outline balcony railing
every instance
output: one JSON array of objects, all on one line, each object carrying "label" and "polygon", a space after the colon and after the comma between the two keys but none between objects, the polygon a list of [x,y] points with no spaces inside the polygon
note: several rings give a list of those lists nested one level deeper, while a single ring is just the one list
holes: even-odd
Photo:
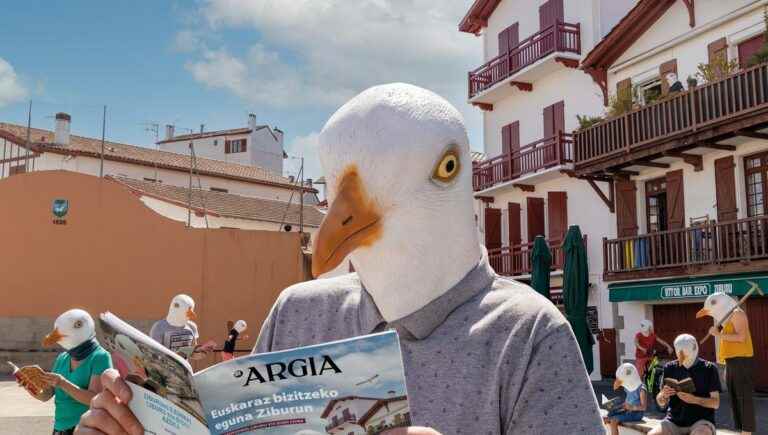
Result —
[{"label": "balcony railing", "polygon": [[331,433],[331,431],[341,426],[346,423],[354,423],[358,420],[355,415],[342,415],[341,417],[335,416],[331,419],[331,422],[327,425],[325,427],[326,432]]},{"label": "balcony railing", "polygon": [[720,223],[713,222],[676,230],[671,230],[609,240],[603,238],[604,271],[607,279],[611,275],[632,272],[647,273],[670,271],[676,268],[693,268],[710,265],[719,265],[764,259],[768,259],[768,215]]},{"label": "balcony railing", "polygon": [[477,163],[473,164],[473,186],[475,191],[481,191],[500,183],[513,180],[527,174],[533,173],[539,170],[564,164],[572,161],[572,135],[564,133],[559,133],[554,136],[528,144],[510,154],[505,154]]},{"label": "balcony railing", "polygon": [[768,107],[768,64],[763,64],[744,70],[719,80],[674,95],[668,98],[599,123],[591,127],[574,133],[574,157],[577,170],[587,166],[592,162],[635,151],[674,137],[706,128],[730,118],[764,110]]},{"label": "balcony railing", "polygon": [[555,52],[569,52],[580,54],[581,50],[580,41],[580,24],[573,24],[558,22],[525,39],[505,53],[501,54],[473,71],[469,72],[468,85],[470,98],[513,75],[522,69]]},{"label": "balcony railing", "polygon": [[[524,275],[531,274],[532,270],[531,255],[533,247],[533,242],[523,244],[493,249],[488,250],[489,261],[496,273],[507,276]],[[551,270],[562,270],[564,265],[564,254],[562,248],[562,240],[547,240],[552,258]],[[583,235],[583,242],[586,249],[587,244],[587,235]]]}]

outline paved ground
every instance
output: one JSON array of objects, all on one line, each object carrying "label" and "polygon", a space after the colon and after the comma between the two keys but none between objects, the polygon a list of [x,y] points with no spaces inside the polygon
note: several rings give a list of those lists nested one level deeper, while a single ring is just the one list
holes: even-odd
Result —
[{"label": "paved ground", "polygon": [[15,382],[7,377],[0,377],[0,432],[4,435],[49,435],[52,430],[53,415],[54,409],[52,400],[44,403],[33,398],[25,391],[17,386]]},{"label": "paved ground", "polygon": [[[755,402],[758,430],[755,434],[768,434],[768,396],[764,395],[755,395]],[[721,401],[720,406],[716,413],[717,428],[734,430],[730,401],[728,398],[728,393],[721,394]],[[612,391],[612,381],[600,381],[592,383],[599,400],[601,394],[605,394],[609,398],[615,397],[616,393]],[[663,414],[654,411],[646,414],[653,418],[663,418]]]}]

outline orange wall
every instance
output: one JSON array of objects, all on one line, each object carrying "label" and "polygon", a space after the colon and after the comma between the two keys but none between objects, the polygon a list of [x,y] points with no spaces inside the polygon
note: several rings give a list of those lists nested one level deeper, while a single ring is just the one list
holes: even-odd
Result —
[{"label": "orange wall", "polygon": [[[107,309],[128,320],[152,320],[164,318],[171,298],[178,293],[187,293],[195,299],[199,316],[198,324],[202,340],[215,339],[220,346],[225,338],[226,320],[245,319],[249,324],[250,339],[237,347],[250,346],[276,297],[282,289],[306,278],[298,233],[217,229],[187,229],[184,224],[166,219],[147,208],[129,191],[114,182],[87,175],[62,171],[44,171],[9,177],[0,181],[0,317],[54,317],[71,307],[85,308],[94,316]],[[52,203],[56,198],[69,199],[69,212],[64,226],[53,224]]]}]

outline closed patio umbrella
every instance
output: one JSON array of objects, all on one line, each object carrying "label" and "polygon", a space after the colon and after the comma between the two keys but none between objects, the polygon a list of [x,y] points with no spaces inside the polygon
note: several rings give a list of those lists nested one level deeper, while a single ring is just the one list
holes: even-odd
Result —
[{"label": "closed patio umbrella", "polygon": [[580,228],[575,225],[569,227],[563,246],[564,256],[563,294],[566,316],[572,328],[579,345],[588,374],[593,371],[593,365],[592,348],[594,341],[587,322],[586,313],[589,281],[587,257]]},{"label": "closed patio umbrella", "polygon": [[550,298],[550,272],[552,261],[551,251],[546,241],[543,236],[540,235],[535,237],[533,248],[531,254],[531,287],[548,299]]}]

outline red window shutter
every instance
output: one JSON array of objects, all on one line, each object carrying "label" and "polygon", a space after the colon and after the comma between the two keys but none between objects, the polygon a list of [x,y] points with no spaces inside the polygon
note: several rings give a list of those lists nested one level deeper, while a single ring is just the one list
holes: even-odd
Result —
[{"label": "red window shutter", "polygon": [[544,107],[543,114],[543,133],[544,138],[548,138],[554,136],[555,131],[554,116],[554,105]]},{"label": "red window shutter", "polygon": [[548,239],[551,241],[563,239],[568,227],[567,208],[567,192],[554,191],[552,192],[548,192],[547,204],[548,214],[548,224],[549,228]]},{"label": "red window shutter", "polygon": [[550,9],[552,24],[556,21],[564,22],[564,7],[563,0],[549,0],[550,5],[551,4]]},{"label": "red window shutter", "polygon": [[501,55],[506,54],[509,50],[509,28],[502,30],[498,35],[498,54]]},{"label": "red window shutter", "polygon": [[247,139],[241,139],[241,147],[240,151],[242,152],[246,152],[247,150]]},{"label": "red window shutter", "polygon": [[669,88],[665,75],[673,71],[677,75],[677,64],[675,58],[660,65],[659,71],[661,82],[662,94],[667,95]]},{"label": "red window shutter", "polygon": [[487,250],[495,249],[501,247],[501,209],[491,208],[485,208],[485,243]]},{"label": "red window shutter", "polygon": [[631,96],[632,89],[632,85],[631,78],[627,78],[618,82],[616,85],[617,89],[616,91],[618,96],[619,95],[625,96],[629,95]]},{"label": "red window shutter", "polygon": [[564,21],[564,9],[562,0],[549,0],[539,7],[539,11],[540,25],[540,29],[543,30],[555,23],[557,20]]},{"label": "red window shutter", "polygon": [[520,146],[520,128],[519,121],[516,121],[510,124],[510,148],[513,153],[519,150]]},{"label": "red window shutter", "polygon": [[509,154],[511,149],[510,146],[511,143],[510,138],[511,123],[502,127],[502,154]]},{"label": "red window shutter", "polygon": [[519,44],[519,23],[515,23],[508,27],[508,45],[510,50],[516,48]]},{"label": "red window shutter", "polygon": [[760,50],[764,42],[764,35],[760,35],[750,39],[739,44],[738,47],[739,62],[742,68],[747,66],[749,59]]},{"label": "red window shutter", "polygon": [[628,180],[617,180],[615,186],[617,229],[618,237],[629,237],[636,236],[638,231],[637,216],[636,186],[634,181]]},{"label": "red window shutter", "polygon": [[708,51],[708,62],[711,63],[716,60],[717,56],[722,56],[727,57],[727,38],[723,37],[707,45]]},{"label": "red window shutter", "polygon": [[735,165],[733,156],[728,156],[715,160],[715,181],[717,209],[717,220],[720,222],[736,220],[738,210],[736,202],[735,171]]},{"label": "red window shutter", "polygon": [[683,170],[670,171],[666,175],[666,190],[667,202],[668,224],[668,229],[672,230],[685,228],[684,196],[683,177]]},{"label": "red window shutter", "polygon": [[562,101],[553,104],[553,129],[554,133],[561,132],[565,132],[565,125],[564,102]]},{"label": "red window shutter", "polygon": [[521,207],[519,203],[508,203],[508,207],[509,243],[510,246],[516,246],[521,244]]},{"label": "red window shutter", "polygon": [[529,197],[526,198],[527,206],[527,218],[528,240],[529,242],[533,242],[535,236],[540,235],[545,236],[544,198]]},{"label": "red window shutter", "polygon": [[540,30],[547,28],[550,24],[550,3],[551,2],[547,1],[539,7]]},{"label": "red window shutter", "polygon": [[231,141],[229,140],[225,140],[225,153],[227,154],[231,153]]}]

